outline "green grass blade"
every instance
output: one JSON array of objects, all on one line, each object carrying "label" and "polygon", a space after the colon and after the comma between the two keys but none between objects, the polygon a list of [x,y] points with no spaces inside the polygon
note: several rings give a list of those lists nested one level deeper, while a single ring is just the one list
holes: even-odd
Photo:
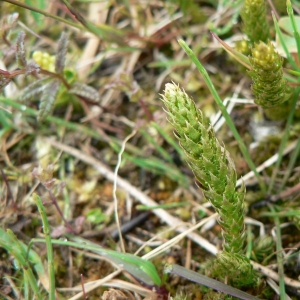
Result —
[{"label": "green grass blade", "polygon": [[27,253],[25,248],[24,247],[23,243],[20,242],[9,228],[6,233],[1,227],[0,229],[0,245],[5,249],[13,256],[15,257],[19,264],[22,268],[24,272],[24,275],[28,281],[29,284],[37,298],[38,299],[42,299],[40,291],[30,265],[28,262],[26,257]]},{"label": "green grass blade", "polygon": [[149,143],[153,145],[155,149],[167,162],[172,163],[173,161],[173,160],[169,153],[155,141],[153,137],[147,132],[143,129],[140,129],[141,134],[142,134]]},{"label": "green grass blade", "polygon": [[295,89],[293,99],[292,105],[287,121],[285,130],[279,149],[278,154],[278,158],[275,165],[270,182],[268,190],[268,194],[270,194],[273,188],[275,181],[276,176],[278,173],[279,167],[281,163],[283,157],[283,153],[288,142],[288,139],[290,135],[290,131],[292,124],[292,123],[294,116],[295,110],[297,103],[300,90],[300,87],[299,87]]},{"label": "green grass blade", "polygon": [[26,255],[27,254],[21,243],[10,229],[7,229],[7,233],[12,243],[14,249],[13,252],[14,254],[19,253],[16,257],[21,264],[24,272],[24,275],[28,281],[33,291],[37,297],[41,297],[41,296],[37,282],[36,278],[35,278],[30,265],[27,260]]},{"label": "green grass blade", "polygon": [[[78,248],[92,251],[102,256],[106,257],[114,262],[122,268],[127,271],[135,277],[150,285],[161,286],[161,280],[154,266],[151,262],[129,253],[120,253],[115,251],[102,248],[96,244],[93,243],[79,237],[68,235],[66,236],[76,242],[72,242],[52,239],[52,244],[56,244]],[[32,239],[33,242],[40,242],[45,243],[45,239]]]},{"label": "green grass blade", "polygon": [[293,67],[296,71],[298,68],[286,45],[285,41],[277,21],[276,17],[272,11],[272,15],[275,28],[276,33],[278,36],[280,42],[286,55],[289,62]]},{"label": "green grass blade", "polygon": [[76,23],[65,19],[47,12],[47,11],[42,10],[34,6],[29,5],[24,3],[20,1],[14,0],[2,0],[4,1],[15,5],[31,11],[34,12],[36,12],[45,16],[53,19],[62,23],[64,23],[73,27],[77,28],[81,30],[84,30],[84,27],[81,26]]},{"label": "green grass blade", "polygon": [[296,75],[296,76],[300,77],[300,72],[298,71],[293,70],[289,69],[285,69],[286,72],[290,74]]},{"label": "green grass blade", "polygon": [[257,173],[256,167],[251,158],[248,150],[237,130],[229,115],[214,86],[207,72],[203,66],[192,51],[183,40],[178,40],[179,43],[196,66],[199,71],[203,77],[210,91],[218,105],[227,123],[235,138],[238,143],[240,149],[247,163],[250,168],[254,173],[257,178],[261,188],[264,191],[266,191],[266,187],[258,172]]},{"label": "green grass blade", "polygon": [[159,205],[153,206],[141,205],[137,205],[135,208],[138,210],[148,210],[161,209],[169,209],[181,207],[185,206],[185,207],[190,205],[190,203],[188,202],[179,202],[177,203],[170,203]]},{"label": "green grass blade", "polygon": [[[279,279],[280,295],[280,299],[282,300],[286,300],[285,286],[284,277],[284,267],[283,263],[284,259],[283,255],[282,242],[281,234],[280,221],[278,217],[274,217],[275,224],[276,228],[276,247],[277,259],[278,269]],[[271,205],[270,207],[272,212],[275,212],[274,208]]]},{"label": "green grass blade", "polygon": [[173,164],[168,164],[161,161],[161,160],[154,157],[150,158],[142,158],[130,157],[130,161],[131,161],[142,168],[146,169],[154,173],[164,175],[183,186],[187,186],[188,185],[188,181],[187,177],[183,175],[177,167]]},{"label": "green grass blade", "polygon": [[253,247],[253,237],[252,228],[251,226],[247,226],[247,242],[246,253],[246,257],[250,259],[251,258],[251,254]]},{"label": "green grass blade", "polygon": [[[235,10],[230,19],[223,27],[215,27],[213,23],[209,24],[209,26],[210,30],[214,31],[216,34],[221,35],[227,34],[237,22],[240,13],[240,9],[238,9],[243,0],[240,0],[236,1],[224,1],[222,6],[224,10],[230,9],[231,10],[235,9]],[[221,5],[220,2],[219,5]]]},{"label": "green grass blade", "polygon": [[25,300],[30,300],[30,293],[29,286],[30,286],[27,276],[25,275],[25,271],[24,273],[24,296]]},{"label": "green grass blade", "polygon": [[4,130],[10,129],[12,127],[11,123],[12,123],[11,119],[12,115],[9,114],[9,113],[2,109],[0,109],[0,123],[2,128],[1,131]]},{"label": "green grass blade", "polygon": [[[42,10],[46,8],[46,4],[45,1],[41,0],[38,1],[26,0],[25,3],[32,6],[35,6]],[[44,20],[41,15],[42,14],[36,13],[38,12],[31,11],[31,15],[32,15],[35,21],[35,22],[38,26],[39,29],[42,25],[44,21]]]},{"label": "green grass blade", "polygon": [[123,36],[124,38],[124,33],[116,28],[103,24],[97,26],[87,20],[66,0],[62,0],[63,2],[70,11],[81,24],[89,31],[107,41],[114,42],[121,44],[125,44],[122,42]]},{"label": "green grass blade", "polygon": [[42,202],[40,198],[37,194],[33,194],[33,198],[37,206],[42,219],[43,227],[43,231],[44,231],[47,250],[48,271],[50,283],[49,292],[49,300],[55,300],[55,279],[54,262],[53,251],[51,241],[50,229],[48,220],[45,209]]},{"label": "green grass blade", "polygon": [[151,124],[162,136],[177,152],[180,156],[181,157],[183,157],[183,152],[181,148],[175,139],[173,138],[165,132],[163,128],[160,127],[157,123],[153,122],[151,122]]},{"label": "green grass blade", "polygon": [[300,37],[298,29],[296,23],[292,6],[290,0],[287,0],[287,9],[288,15],[289,15],[293,30],[295,39],[296,41],[298,57],[298,61],[300,61]]},{"label": "green grass blade", "polygon": [[283,178],[281,181],[280,186],[278,189],[278,191],[282,191],[286,183],[290,177],[290,175],[295,165],[295,164],[300,152],[300,139],[298,139],[296,146],[289,161],[288,166],[285,171],[285,173]]},{"label": "green grass blade", "polygon": [[238,298],[238,299],[251,300],[259,300],[258,298],[244,292],[238,289],[237,289],[213,279],[206,276],[185,268],[181,266],[175,264],[173,265],[166,265],[165,268],[164,273],[169,273],[178,275],[189,280],[221,292]]},{"label": "green grass blade", "polygon": [[[294,115],[298,97],[299,96],[300,88],[296,88],[292,105],[288,118],[284,135],[279,149],[278,158],[274,169],[272,175],[268,191],[270,194],[274,185],[276,176],[278,172],[280,164],[282,160],[283,152],[287,144]],[[273,18],[276,32],[282,45],[285,52],[289,61],[295,70],[288,70],[288,72],[297,76],[298,76],[298,83],[299,81],[299,69],[288,49],[286,45],[282,34],[275,16],[273,13]],[[298,58],[300,58],[300,37],[295,20],[293,10],[289,0],[287,2],[287,8],[290,20],[293,30],[298,52]],[[285,184],[297,157],[299,153],[299,147],[298,143],[293,153],[292,159],[289,163],[289,171],[285,175],[282,181],[280,187],[281,191]]]}]

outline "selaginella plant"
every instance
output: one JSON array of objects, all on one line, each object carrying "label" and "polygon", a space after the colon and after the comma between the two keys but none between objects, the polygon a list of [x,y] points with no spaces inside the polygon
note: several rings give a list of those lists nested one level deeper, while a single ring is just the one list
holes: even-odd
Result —
[{"label": "selaginella plant", "polygon": [[266,5],[265,0],[245,0],[244,6],[241,11],[241,15],[243,22],[243,32],[247,35],[250,40],[252,44],[260,41],[267,42],[269,38],[269,25],[267,21],[266,12]]},{"label": "selaginella plant", "polygon": [[[287,82],[283,77],[283,59],[275,50],[273,45],[269,40],[269,26],[266,14],[266,5],[265,0],[246,0],[243,9],[242,7],[241,15],[243,22],[243,31],[248,37],[252,46],[249,58],[251,67],[249,74],[253,81],[252,90],[255,96],[255,103],[262,106],[267,117],[272,120],[278,120],[286,117],[291,107],[291,101],[292,89],[288,86]],[[247,52],[242,49],[237,50],[243,53]]]},{"label": "selaginella plant", "polygon": [[251,70],[248,72],[253,81],[252,87],[252,91],[255,97],[255,103],[259,105],[264,109],[267,116],[272,119],[280,119],[286,117],[290,108],[290,100],[292,93],[292,89],[288,86],[287,82],[283,77],[283,66],[282,68],[283,61],[282,57],[275,51],[273,44],[269,41],[267,44],[263,42],[256,43],[252,49],[252,54],[249,58],[251,66]]},{"label": "selaginella plant", "polygon": [[235,49],[239,52],[247,56],[251,53],[251,48],[255,43],[260,41],[267,42],[269,39],[269,25],[267,20],[266,9],[266,5],[265,0],[245,0],[240,14],[243,22],[242,31],[247,35],[248,39],[240,40],[236,42]]},{"label": "selaginella plant", "polygon": [[244,186],[240,191],[236,191],[236,170],[233,162],[225,148],[218,142],[213,129],[203,115],[201,111],[196,108],[195,104],[184,91],[180,89],[176,84],[166,84],[165,92],[162,99],[166,107],[166,112],[168,115],[168,120],[173,126],[175,130],[175,135],[184,151],[186,159],[196,178],[207,200],[212,204],[219,216],[218,221],[222,228],[222,232],[224,240],[224,251],[218,254],[212,271],[215,276],[224,280],[235,286],[244,286],[253,284],[256,279],[252,266],[249,259],[243,255],[245,239],[244,222],[244,204],[245,190]]}]

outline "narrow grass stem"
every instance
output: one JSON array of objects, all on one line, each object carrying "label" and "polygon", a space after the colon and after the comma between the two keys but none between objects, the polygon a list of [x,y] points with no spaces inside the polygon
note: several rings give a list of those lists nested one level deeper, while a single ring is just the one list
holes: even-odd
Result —
[{"label": "narrow grass stem", "polygon": [[296,70],[298,70],[298,67],[293,59],[293,58],[290,53],[284,40],[284,38],[278,24],[276,17],[272,11],[273,23],[274,21],[275,30],[279,38],[281,44],[289,62],[293,67]]},{"label": "narrow grass stem", "polygon": [[234,296],[240,299],[249,300],[259,300],[258,298],[244,292],[228,285],[211,278],[209,278],[203,275],[175,264],[171,265],[166,265],[165,268],[164,273],[168,273],[175,274],[181,277],[185,278],[189,280],[197,283],[203,286],[203,285],[219,291],[226,294]]},{"label": "narrow grass stem", "polygon": [[[64,241],[52,239],[51,243],[83,249],[89,250],[106,257],[112,261],[116,264],[121,268],[124,269],[143,282],[148,283],[146,284],[161,286],[161,280],[153,264],[149,261],[140,257],[127,253],[120,253],[116,251],[105,249],[89,241],[76,236],[66,235],[68,239],[69,238],[77,242]],[[42,239],[35,238],[30,241],[33,242],[40,242],[45,243],[46,241]]]},{"label": "narrow grass stem", "polygon": [[[27,276],[25,276],[24,277],[24,299],[26,300],[30,300],[30,296],[29,283]],[[25,271],[24,274],[25,275]]]},{"label": "narrow grass stem", "polygon": [[164,159],[165,160],[170,163],[173,163],[173,160],[171,156],[168,151],[167,151],[161,146],[159,144],[146,130],[142,129],[140,129],[140,132],[144,137],[148,143],[153,145],[154,147],[158,152]]},{"label": "narrow grass stem", "polygon": [[51,241],[50,228],[46,212],[42,202],[40,198],[37,194],[33,194],[33,198],[37,206],[42,219],[43,226],[43,230],[45,235],[45,239],[47,250],[48,270],[50,284],[49,289],[49,300],[55,300],[55,278],[54,263],[54,259],[52,245]]},{"label": "narrow grass stem", "polygon": [[[240,6],[243,0],[239,0],[237,1],[230,1],[225,4],[226,7],[227,5],[227,9],[230,9],[234,10],[234,11],[231,18],[227,23],[227,24],[222,27],[215,27],[215,26],[212,22],[210,25],[211,30],[213,30],[216,34],[221,35],[223,35],[229,32],[234,25],[235,24],[236,24],[240,14]],[[219,3],[220,6],[223,4]]]},{"label": "narrow grass stem", "polygon": [[175,149],[180,156],[183,157],[183,152],[181,148],[175,140],[170,135],[166,133],[164,129],[156,123],[155,122],[151,122],[151,124],[162,136],[172,147],[174,149]]},{"label": "narrow grass stem", "polygon": [[296,23],[292,6],[290,0],[287,0],[286,2],[287,8],[287,12],[290,18],[290,19],[294,33],[294,35],[296,42],[298,58],[298,61],[300,61],[300,37],[298,29]]},{"label": "narrow grass stem", "polygon": [[[288,141],[289,133],[290,133],[290,129],[294,115],[297,101],[300,90],[298,86],[294,92],[294,97],[292,105],[287,121],[286,128],[282,141],[280,145],[278,156],[275,167],[273,171],[268,191],[269,195],[274,187],[275,180],[280,164],[282,160],[283,152]],[[274,14],[272,14],[276,32],[278,36],[284,50],[287,56],[288,60],[295,70],[299,70],[299,69],[293,58],[290,53],[285,42],[276,18]],[[293,12],[290,1],[288,0],[287,5],[288,12],[293,28],[297,45],[298,53],[298,57],[300,54],[300,40],[299,33],[296,26],[294,17]],[[297,145],[293,155],[293,160],[295,160],[298,155],[299,150]],[[287,179],[287,173],[283,180],[281,183],[280,190],[282,190]],[[292,167],[294,163],[292,160],[289,164],[289,167]],[[296,72],[298,71],[293,71]],[[299,83],[299,78],[298,81]]]},{"label": "narrow grass stem", "polygon": [[81,15],[71,4],[68,0],[62,0],[62,1],[66,6],[71,13],[83,26],[85,28],[90,32],[103,39],[104,40],[112,42],[116,42],[116,43],[125,45],[123,41],[123,32],[119,30],[115,27],[111,27],[106,25],[95,25],[91,22],[90,22]]},{"label": "narrow grass stem", "polygon": [[8,229],[7,232],[0,230],[1,234],[0,241],[0,245],[13,255],[17,260],[22,267],[24,271],[24,275],[28,281],[29,284],[38,299],[42,299],[40,291],[30,265],[29,263],[26,259],[26,251],[21,243],[10,229]]},{"label": "narrow grass stem", "polygon": [[287,169],[285,170],[285,174],[282,180],[281,181],[280,186],[278,190],[280,193],[284,187],[287,181],[290,177],[290,175],[293,169],[300,152],[300,137],[297,142],[296,146],[293,152],[289,161]]},{"label": "narrow grass stem", "polygon": [[68,9],[74,16],[77,20],[79,22],[83,25],[83,27],[87,29],[89,31],[93,33],[94,33],[97,37],[99,33],[94,25],[83,18],[81,14],[75,10],[69,2],[70,1],[64,0],[61,1],[66,5],[66,6]]},{"label": "narrow grass stem", "polygon": [[[281,231],[280,224],[280,220],[278,216],[274,216],[274,218],[276,229],[276,251],[277,255],[278,271],[279,279],[280,295],[280,299],[282,300],[286,300],[285,286],[284,277],[283,255],[282,250],[283,252],[282,246]],[[272,212],[275,213],[275,209],[271,205],[269,206]]]},{"label": "narrow grass stem", "polygon": [[275,180],[277,174],[283,157],[283,153],[286,147],[290,133],[290,130],[292,123],[295,111],[295,108],[298,100],[298,96],[300,91],[300,87],[299,87],[295,89],[293,99],[292,105],[287,121],[285,130],[280,146],[278,153],[278,158],[275,165],[269,186],[268,193],[269,194],[271,193],[274,186]]},{"label": "narrow grass stem", "polygon": [[250,259],[252,250],[253,248],[253,235],[251,226],[248,225],[247,228],[247,244],[246,253],[246,257]]},{"label": "narrow grass stem", "polygon": [[178,40],[179,43],[196,66],[199,71],[203,77],[210,91],[218,105],[229,127],[232,132],[247,163],[250,168],[254,173],[258,180],[260,186],[263,191],[266,191],[266,186],[256,169],[255,165],[251,158],[246,146],[243,141],[229,115],[214,86],[207,72],[196,56],[183,40]]},{"label": "narrow grass stem", "polygon": [[4,1],[23,8],[32,11],[36,12],[43,15],[47,17],[49,17],[55,20],[66,24],[79,29],[81,30],[85,30],[85,28],[76,23],[65,19],[42,10],[38,8],[27,4],[20,1],[14,0],[2,0]]}]

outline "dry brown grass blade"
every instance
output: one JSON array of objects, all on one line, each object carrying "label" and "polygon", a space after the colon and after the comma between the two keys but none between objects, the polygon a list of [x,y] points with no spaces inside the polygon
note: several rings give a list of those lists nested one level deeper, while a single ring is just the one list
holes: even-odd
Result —
[{"label": "dry brown grass blade", "polygon": [[250,63],[248,58],[244,55],[240,53],[231,47],[219,38],[215,33],[211,32],[211,33],[214,38],[218,40],[218,41],[226,52],[228,53],[235,59],[240,63],[246,67],[247,69],[251,69]]}]

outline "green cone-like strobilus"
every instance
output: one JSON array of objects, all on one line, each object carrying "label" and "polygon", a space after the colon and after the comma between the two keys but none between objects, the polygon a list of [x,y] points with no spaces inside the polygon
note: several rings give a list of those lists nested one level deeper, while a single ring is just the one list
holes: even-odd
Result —
[{"label": "green cone-like strobilus", "polygon": [[260,42],[254,45],[252,52],[252,56],[249,57],[250,63],[252,68],[249,73],[253,81],[252,90],[255,96],[254,102],[266,109],[275,108],[290,99],[293,90],[288,86],[287,82],[283,77],[283,67],[282,69],[283,60],[281,56],[276,52],[270,40],[267,44]]},{"label": "green cone-like strobilus", "polygon": [[265,0],[245,0],[244,6],[241,12],[241,16],[243,21],[243,30],[250,40],[252,44],[260,41],[267,42],[269,38],[269,27],[266,16],[266,5]]},{"label": "green cone-like strobilus", "polygon": [[249,259],[243,254],[244,250],[245,235],[244,224],[244,202],[245,190],[243,186],[241,191],[236,191],[236,172],[234,164],[225,148],[221,146],[216,137],[214,130],[203,115],[201,111],[196,108],[195,104],[184,91],[180,89],[177,85],[168,83],[166,86],[162,100],[165,104],[169,122],[173,125],[177,139],[184,151],[187,161],[195,176],[199,182],[206,198],[212,205],[219,215],[219,221],[224,239],[224,251],[218,254],[212,270],[214,275],[236,286],[244,286],[254,284],[256,277]]},{"label": "green cone-like strobilus", "polygon": [[186,159],[195,176],[199,182],[206,198],[211,202],[220,217],[219,222],[222,227],[225,242],[224,249],[229,252],[237,253],[241,253],[244,245],[245,234],[244,233],[244,187],[241,192],[236,191],[236,173],[234,164],[225,148],[221,146],[216,137],[213,129],[203,115],[201,111],[196,108],[195,104],[184,91],[180,89],[176,84],[166,84],[165,94],[161,97],[167,109],[168,119],[175,129],[175,134],[186,155]]}]

